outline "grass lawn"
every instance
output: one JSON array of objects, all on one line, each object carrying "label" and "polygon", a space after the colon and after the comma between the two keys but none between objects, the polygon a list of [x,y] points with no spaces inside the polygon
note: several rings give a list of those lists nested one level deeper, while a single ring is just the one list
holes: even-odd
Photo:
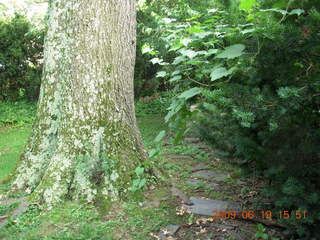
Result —
[{"label": "grass lawn", "polygon": [[19,158],[20,154],[23,150],[29,135],[31,131],[31,125],[26,125],[22,127],[5,127],[0,130],[0,182],[9,174],[15,169],[16,163]]},{"label": "grass lawn", "polygon": [[[31,125],[30,124],[20,127],[6,127],[0,128],[0,182],[13,171],[19,158],[22,151],[31,132]],[[142,117],[138,119],[138,124],[146,147],[150,147],[152,145],[152,141],[159,131],[160,131],[164,128],[164,124],[162,118],[154,115],[150,116]]]}]

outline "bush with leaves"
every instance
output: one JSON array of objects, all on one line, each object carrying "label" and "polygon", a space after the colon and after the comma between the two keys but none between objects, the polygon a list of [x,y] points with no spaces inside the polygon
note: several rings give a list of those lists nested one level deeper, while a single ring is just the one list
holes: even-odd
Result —
[{"label": "bush with leaves", "polygon": [[[305,219],[290,218],[284,221],[292,232],[300,239],[318,239],[320,234],[316,227],[320,222],[320,154],[318,146],[320,142],[319,120],[320,116],[320,66],[319,62],[320,50],[319,32],[320,14],[315,1],[305,1],[307,8],[294,8],[304,6],[301,2],[289,1],[284,9],[276,8],[282,1],[274,1],[274,5],[267,9],[262,9],[258,1],[241,0],[236,4],[230,4],[228,9],[211,9],[207,13],[195,14],[186,20],[172,21],[166,25],[167,31],[161,36],[170,42],[166,50],[174,54],[174,60],[158,57],[160,61],[165,63],[157,75],[172,84],[177,94],[173,99],[166,119],[177,132],[178,139],[189,130],[190,122],[194,123],[203,137],[215,146],[242,160],[242,166],[252,167],[271,182],[264,192],[273,198],[275,208],[288,210],[293,212],[297,210],[306,210],[310,215]],[[260,1],[262,5],[268,1]]]},{"label": "bush with leaves", "polygon": [[0,102],[0,128],[3,126],[9,125],[13,125],[22,126],[29,123],[32,123],[35,117],[36,113],[36,105],[33,103],[19,101],[21,102]]},{"label": "bush with leaves", "polygon": [[213,2],[205,0],[150,0],[146,0],[145,3],[139,6],[137,17],[138,24],[137,29],[137,48],[135,72],[135,96],[138,98],[152,95],[157,92],[161,91],[165,91],[172,88],[163,78],[157,78],[156,74],[162,66],[163,66],[167,63],[161,62],[158,56],[160,55],[166,59],[173,59],[175,53],[165,50],[169,39],[163,38],[163,35],[171,21],[178,21],[187,18],[200,11],[210,6],[213,6]]},{"label": "bush with leaves", "polygon": [[0,101],[29,100],[36,100],[38,96],[40,86],[42,58],[44,31],[33,28],[30,22],[23,15],[16,15],[10,19],[0,19]]}]

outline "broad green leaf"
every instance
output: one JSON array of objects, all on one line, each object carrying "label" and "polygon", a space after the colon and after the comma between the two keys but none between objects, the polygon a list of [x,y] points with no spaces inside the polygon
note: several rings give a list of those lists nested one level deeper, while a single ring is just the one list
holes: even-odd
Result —
[{"label": "broad green leaf", "polygon": [[207,56],[209,56],[217,53],[218,51],[218,49],[210,49],[207,54]]},{"label": "broad green leaf", "polygon": [[189,28],[186,30],[190,33],[203,33],[204,31],[204,30],[197,26],[194,26]]},{"label": "broad green leaf", "polygon": [[181,75],[177,75],[173,77],[168,81],[170,82],[174,82],[178,81],[182,79],[182,76]]},{"label": "broad green leaf", "polygon": [[197,52],[196,52],[192,50],[182,50],[180,51],[183,56],[186,56],[190,58],[191,59],[195,57],[196,55],[197,57]]},{"label": "broad green leaf", "polygon": [[196,87],[195,87],[193,88],[192,88],[184,92],[178,96],[178,98],[189,99],[201,93],[201,89]]},{"label": "broad green leaf", "polygon": [[160,64],[164,61],[163,60],[158,58],[154,58],[150,60],[153,64]]},{"label": "broad green leaf", "polygon": [[246,47],[242,44],[237,44],[230,46],[226,48],[225,49],[224,51],[216,56],[216,58],[223,58],[232,59],[238,57],[242,55],[245,48]]},{"label": "broad green leaf", "polygon": [[142,54],[148,53],[154,50],[154,49],[151,48],[148,44],[144,44],[141,48],[141,49]]},{"label": "broad green leaf", "polygon": [[195,36],[201,39],[206,37],[212,34],[212,32],[204,32],[202,33],[195,33]]},{"label": "broad green leaf", "polygon": [[184,46],[188,46],[190,42],[191,43],[193,40],[189,38],[185,38],[181,40],[181,42]]},{"label": "broad green leaf", "polygon": [[256,4],[257,3],[256,0],[240,0],[240,5],[239,7],[242,11],[243,10],[247,12],[251,12],[253,8]]},{"label": "broad green leaf", "polygon": [[162,130],[157,136],[154,140],[155,142],[159,142],[165,137],[166,131]]},{"label": "broad green leaf", "polygon": [[187,60],[187,58],[183,56],[178,56],[178,58],[177,56],[172,64],[175,65],[177,65],[181,63],[182,62]]},{"label": "broad green leaf", "polygon": [[179,99],[178,101],[173,101],[175,102],[171,103],[170,107],[167,109],[170,110],[165,117],[165,122],[168,122],[175,114],[181,110],[184,104],[184,100]]},{"label": "broad green leaf", "polygon": [[170,75],[174,76],[180,74],[182,72],[180,70],[176,70]]},{"label": "broad green leaf", "polygon": [[262,224],[258,224],[257,227],[259,232],[265,232],[265,229],[263,225]]},{"label": "broad green leaf", "polygon": [[179,49],[184,46],[182,43],[179,43],[171,47],[168,51],[175,51]]},{"label": "broad green leaf", "polygon": [[203,64],[203,61],[199,60],[191,60],[187,62],[187,64],[194,65],[198,65]]},{"label": "broad green leaf", "polygon": [[211,81],[214,81],[226,76],[230,75],[233,71],[234,69],[227,70],[226,68],[222,67],[217,67],[215,68],[214,68],[210,75],[211,77]]},{"label": "broad green leaf", "polygon": [[156,76],[157,78],[161,78],[165,77],[167,73],[164,71],[159,71],[161,72],[157,72]]},{"label": "broad green leaf", "polygon": [[198,50],[197,55],[207,55],[208,53],[208,51],[199,51]]},{"label": "broad green leaf", "polygon": [[268,240],[269,238],[269,234],[265,233],[264,232],[262,236],[263,240]]},{"label": "broad green leaf", "polygon": [[145,185],[147,183],[147,179],[145,178],[144,178],[140,180],[139,184],[139,188],[142,189]]},{"label": "broad green leaf", "polygon": [[144,54],[148,53],[150,55],[156,55],[160,53],[157,51],[156,51],[147,44],[145,44],[141,47],[141,51],[143,55]]},{"label": "broad green leaf", "polygon": [[135,173],[139,176],[143,174],[144,172],[144,168],[140,167],[138,167],[135,169]]},{"label": "broad green leaf", "polygon": [[306,12],[302,9],[294,9],[288,14],[291,15],[295,15],[295,14],[299,16],[302,14],[303,14]]},{"label": "broad green leaf", "polygon": [[166,118],[164,118],[166,123],[177,113],[180,109],[176,111],[172,110],[170,110],[165,117]]}]

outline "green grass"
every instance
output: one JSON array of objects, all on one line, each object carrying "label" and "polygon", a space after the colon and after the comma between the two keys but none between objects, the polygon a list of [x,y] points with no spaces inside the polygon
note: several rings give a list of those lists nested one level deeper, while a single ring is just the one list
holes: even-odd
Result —
[{"label": "green grass", "polygon": [[[189,177],[191,173],[187,168],[194,160],[184,155],[197,156],[198,162],[209,162],[211,157],[196,146],[192,146],[184,144],[172,144],[170,139],[166,138],[167,146],[154,141],[159,132],[167,129],[162,116],[149,114],[138,116],[138,124],[146,149],[152,149],[159,148],[160,153],[157,157],[149,158],[153,166],[161,172],[160,177],[156,185],[152,182],[145,191],[141,192],[123,202],[117,202],[105,207],[99,203],[95,206],[85,203],[66,201],[50,210],[38,205],[31,205],[26,212],[14,220],[10,220],[6,226],[0,228],[0,239],[11,240],[23,239],[28,240],[36,240],[40,239],[51,240],[72,240],[77,239],[82,240],[112,240],[120,239],[149,240],[154,239],[149,233],[156,233],[162,228],[170,224],[179,224],[191,221],[192,216],[176,216],[176,208],[179,204],[176,199],[170,192],[168,186],[175,178],[178,187],[186,192],[196,190],[185,184],[185,179]],[[10,174],[15,167],[21,153],[31,131],[31,125],[18,126],[13,124],[0,128],[0,181]],[[203,189],[207,195],[218,199],[227,199],[223,193]],[[0,214],[10,215],[10,211],[17,205],[5,206],[0,206]],[[9,184],[0,184],[0,195],[11,189]],[[168,153],[177,157],[167,157]],[[204,184],[200,184],[199,188],[203,188]]]},{"label": "green grass", "polygon": [[28,137],[31,131],[31,125],[26,125],[21,127],[8,127],[0,129],[0,182],[15,169],[16,163],[19,158],[21,152],[22,152],[25,145]]},{"label": "green grass", "polygon": [[36,107],[36,103],[20,102],[0,102],[0,127],[9,125],[22,126],[33,121],[35,117]]},{"label": "green grass", "polygon": [[[97,208],[91,205],[82,204],[68,201],[51,210],[45,209],[36,205],[31,206],[26,212],[15,220],[10,220],[6,227],[2,228],[0,232],[0,239],[14,240],[23,239],[29,240],[38,239],[45,239],[49,240],[57,239],[62,240],[81,239],[103,239],[107,240],[116,239],[154,239],[148,235],[151,232],[156,231],[168,224],[173,224],[180,221],[175,214],[175,208],[170,201],[162,201],[156,206],[141,205],[146,197],[150,203],[157,202],[160,197],[165,195],[167,200],[169,195],[165,187],[160,187],[148,193],[148,195],[138,199],[132,199],[125,203],[118,203],[110,209]],[[31,132],[31,124],[35,111],[34,105],[23,103],[0,103],[0,182],[5,179],[14,169]],[[147,106],[138,115],[138,124],[146,149],[152,149],[158,144],[154,142],[154,139],[160,131],[166,129],[162,116],[150,114]],[[4,206],[0,205],[0,213],[8,214],[12,206]],[[3,194],[11,187],[3,184],[0,187],[0,193]]]},{"label": "green grass", "polygon": [[[49,240],[116,240],[120,239],[147,240],[156,239],[149,234],[153,233],[157,234],[159,230],[170,224],[194,223],[196,219],[195,215],[177,216],[176,207],[180,206],[180,201],[170,193],[170,187],[172,183],[189,196],[197,195],[214,199],[234,201],[234,185],[237,179],[242,175],[240,170],[223,161],[211,161],[217,157],[211,154],[197,145],[187,144],[187,142],[176,143],[167,135],[164,142],[153,141],[159,132],[167,129],[162,116],[150,114],[147,107],[145,111],[137,115],[138,125],[146,148],[151,154],[153,150],[157,150],[158,154],[151,157],[143,167],[152,167],[154,174],[158,177],[156,182],[153,178],[148,178],[149,183],[144,190],[137,192],[124,201],[110,204],[105,204],[101,198],[96,204],[72,201],[66,201],[50,210],[36,204],[29,206],[28,210],[16,219],[10,219],[6,226],[0,228],[0,239],[11,240],[36,240],[40,239]],[[0,126],[0,195],[6,194],[10,189],[10,183],[6,179],[14,169],[31,131],[31,122],[18,120],[20,115],[14,113],[14,109],[20,109],[22,113],[27,106],[13,106],[8,107],[8,112],[12,113],[12,118],[9,123]],[[191,174],[190,166],[197,163],[204,163],[214,169],[230,172],[231,178],[224,182],[223,191],[219,189],[213,190],[205,186],[205,182],[192,186],[187,184],[186,180]],[[0,204],[0,216],[5,215],[10,216],[17,203],[6,206]],[[185,239],[195,239],[198,237],[192,232],[186,232]],[[238,195],[245,196],[251,189],[244,187]],[[5,118],[2,114],[0,105],[0,121]],[[12,195],[8,197],[16,197]]]},{"label": "green grass", "polygon": [[145,145],[148,146],[153,145],[153,141],[154,139],[160,131],[166,129],[166,126],[165,126],[163,117],[158,115],[147,115],[149,116],[140,117],[137,119],[139,128]]},{"label": "green grass", "polygon": [[157,208],[152,208],[142,207],[136,202],[131,202],[123,203],[108,212],[99,212],[96,207],[89,205],[81,205],[71,202],[66,202],[49,211],[47,211],[36,206],[32,206],[26,213],[0,231],[0,239],[13,240],[23,239],[28,240],[42,239],[51,240],[75,240],[73,239],[82,240],[96,239],[102,240],[123,239],[148,240],[154,239],[147,235],[151,232],[156,231],[167,224],[178,223],[174,213],[175,209],[170,206],[163,204]]},{"label": "green grass", "polygon": [[[116,207],[112,206],[109,210],[102,209],[89,205],[71,202],[66,202],[51,210],[43,209],[36,205],[30,207],[27,212],[20,216],[14,221],[11,220],[7,226],[1,229],[0,234],[0,239],[14,240],[23,239],[29,240],[38,239],[45,239],[49,240],[53,239],[66,240],[77,239],[81,240],[94,239],[103,239],[107,240],[118,239],[154,239],[148,235],[151,232],[156,231],[169,224],[173,224],[180,221],[175,214],[175,207],[166,202],[161,202],[158,207],[153,207],[141,205],[140,201],[130,199],[127,203],[116,204]],[[31,132],[31,125],[26,125],[18,127],[12,125],[0,128],[0,180],[9,175],[15,167],[20,155]],[[153,140],[158,133],[165,128],[162,117],[155,115],[149,115],[138,118],[138,123],[146,148],[152,148],[155,144]],[[149,201],[151,202],[159,198],[158,189],[148,194]],[[2,206],[3,213],[7,212],[9,207]],[[0,188],[8,189],[6,185],[0,185]],[[165,189],[160,188],[161,192]],[[168,196],[167,191],[164,195]]]},{"label": "green grass", "polygon": [[[26,125],[18,127],[9,126],[0,128],[0,182],[14,170],[17,161],[20,155],[23,150],[27,140],[31,132],[31,125],[27,124]],[[163,118],[157,115],[151,115],[139,118],[138,119],[138,123],[141,133],[142,137],[147,148],[153,146],[153,140],[160,131],[165,128],[163,121]]]}]

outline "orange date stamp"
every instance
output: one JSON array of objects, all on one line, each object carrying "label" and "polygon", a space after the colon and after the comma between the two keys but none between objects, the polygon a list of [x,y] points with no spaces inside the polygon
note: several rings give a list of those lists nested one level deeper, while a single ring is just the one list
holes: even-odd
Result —
[{"label": "orange date stamp", "polygon": [[225,210],[215,210],[211,212],[213,213],[212,217],[214,220],[221,219],[267,219],[271,220],[273,218],[284,219],[288,219],[292,218],[297,219],[306,219],[308,216],[308,212],[303,210],[290,211],[288,210],[273,211],[269,210],[249,210],[235,211],[229,210],[231,211]]}]

